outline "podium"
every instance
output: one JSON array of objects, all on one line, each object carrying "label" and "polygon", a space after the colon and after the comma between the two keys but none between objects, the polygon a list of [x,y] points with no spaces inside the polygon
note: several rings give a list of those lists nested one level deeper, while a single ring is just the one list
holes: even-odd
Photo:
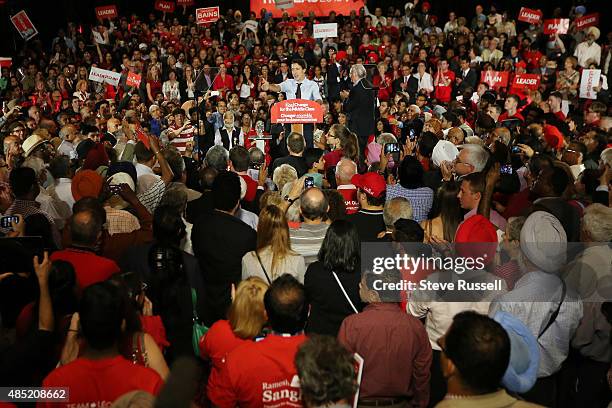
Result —
[{"label": "podium", "polygon": [[304,135],[303,126],[305,124],[323,123],[323,108],[317,102],[303,99],[292,99],[282,101],[274,104],[271,109],[271,123],[291,124],[291,132],[297,132]]}]

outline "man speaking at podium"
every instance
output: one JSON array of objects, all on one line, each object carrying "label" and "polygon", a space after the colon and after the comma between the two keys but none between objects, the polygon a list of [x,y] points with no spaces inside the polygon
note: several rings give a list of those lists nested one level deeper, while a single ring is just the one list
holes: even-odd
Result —
[{"label": "man speaking at podium", "polygon": [[[296,99],[300,99],[311,100],[321,104],[322,100],[317,83],[306,78],[307,64],[304,59],[292,59],[291,68],[293,79],[287,79],[279,84],[271,84],[262,77],[261,89],[265,91],[280,92],[285,92],[287,100]],[[305,139],[307,147],[313,147],[313,140],[314,124],[303,124],[303,135]],[[288,135],[290,130],[286,124],[285,134]]]}]

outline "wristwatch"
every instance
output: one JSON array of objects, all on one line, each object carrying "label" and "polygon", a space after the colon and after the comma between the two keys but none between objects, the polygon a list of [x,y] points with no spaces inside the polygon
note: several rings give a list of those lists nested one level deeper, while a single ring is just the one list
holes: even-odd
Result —
[{"label": "wristwatch", "polygon": [[297,200],[297,198],[293,199],[290,198],[289,195],[286,195],[282,198],[286,201],[291,205],[292,204]]}]

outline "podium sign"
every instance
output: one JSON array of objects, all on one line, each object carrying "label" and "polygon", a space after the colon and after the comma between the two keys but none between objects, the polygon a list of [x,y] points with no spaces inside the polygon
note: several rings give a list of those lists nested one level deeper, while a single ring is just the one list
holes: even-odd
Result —
[{"label": "podium sign", "polygon": [[293,124],[323,123],[323,109],[317,102],[303,99],[292,99],[290,100],[284,100],[273,105],[271,111],[271,123]]}]

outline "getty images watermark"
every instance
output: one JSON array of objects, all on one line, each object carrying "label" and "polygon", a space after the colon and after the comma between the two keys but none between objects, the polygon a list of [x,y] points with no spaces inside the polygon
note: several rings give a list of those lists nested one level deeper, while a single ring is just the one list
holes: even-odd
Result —
[{"label": "getty images watermark", "polygon": [[[361,273],[367,288],[384,294],[385,301],[404,301],[409,298],[425,301],[467,302],[492,301],[524,284],[536,285],[536,289],[524,298],[520,297],[516,301],[537,302],[550,302],[552,292],[560,291],[563,283],[576,294],[575,298],[587,302],[612,301],[612,260],[608,243],[602,243],[597,247],[574,243],[565,244],[560,252],[558,243],[537,243],[537,248],[523,248],[529,256],[525,255],[518,247],[510,248],[494,243],[482,243],[431,245],[419,243],[387,243],[362,243]],[[546,268],[551,261],[558,267],[547,270],[544,276],[537,263]],[[541,257],[533,264],[528,257]],[[602,263],[602,257],[609,257]]]}]

